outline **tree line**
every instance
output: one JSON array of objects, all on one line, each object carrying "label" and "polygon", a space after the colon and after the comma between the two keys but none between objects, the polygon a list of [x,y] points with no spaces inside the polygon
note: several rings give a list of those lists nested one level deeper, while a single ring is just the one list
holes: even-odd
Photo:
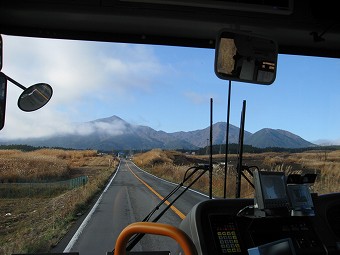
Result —
[{"label": "tree line", "polygon": [[[314,150],[320,150],[324,151],[326,150],[330,151],[339,150],[340,146],[336,145],[328,146],[317,146],[301,148],[291,148],[271,147],[261,148],[255,147],[251,145],[245,145],[244,143],[243,148],[243,152],[246,153],[254,153],[275,152],[285,152],[296,153]],[[220,144],[218,145],[213,145],[212,148],[212,153],[215,154],[225,154],[226,150],[226,148],[225,144]],[[228,149],[228,154],[236,154],[238,153],[240,149],[238,144],[229,144]],[[209,154],[210,152],[210,147],[204,147],[204,148],[197,149],[196,154],[201,155]]]}]

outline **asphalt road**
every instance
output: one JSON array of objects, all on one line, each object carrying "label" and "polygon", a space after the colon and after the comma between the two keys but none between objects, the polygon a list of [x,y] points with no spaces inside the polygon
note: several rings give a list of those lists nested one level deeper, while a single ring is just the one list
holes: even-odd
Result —
[{"label": "asphalt road", "polygon": [[[122,229],[131,223],[138,221],[142,221],[160,201],[172,191],[176,186],[151,175],[143,171],[134,165],[131,161],[122,159],[121,163],[118,170],[92,209],[72,236],[62,242],[56,250],[61,249],[65,252],[79,252],[80,255],[91,255],[98,254],[106,255],[106,253],[113,250],[115,245],[115,241]],[[179,226],[180,222],[195,204],[209,198],[201,194],[189,190],[175,202],[174,206],[166,212],[158,222],[170,224],[174,226]],[[167,237],[151,235],[145,235],[131,251],[169,251],[174,255],[178,250],[178,246],[176,242]],[[151,220],[159,214],[165,208],[164,204],[154,215]],[[180,193],[184,189],[180,189],[175,193],[173,197]],[[172,201],[170,197],[169,202]]]}]

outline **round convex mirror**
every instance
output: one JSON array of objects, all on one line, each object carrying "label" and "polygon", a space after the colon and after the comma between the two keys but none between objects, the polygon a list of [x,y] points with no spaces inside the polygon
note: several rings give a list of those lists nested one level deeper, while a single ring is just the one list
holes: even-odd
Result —
[{"label": "round convex mirror", "polygon": [[22,110],[28,112],[37,110],[42,107],[49,101],[52,96],[53,91],[51,86],[45,83],[39,83],[29,87],[23,91],[18,100],[18,107]]}]

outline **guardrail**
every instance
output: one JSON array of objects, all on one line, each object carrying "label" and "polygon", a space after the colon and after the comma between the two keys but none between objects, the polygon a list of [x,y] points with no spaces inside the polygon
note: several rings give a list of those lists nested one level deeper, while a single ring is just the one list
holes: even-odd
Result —
[{"label": "guardrail", "polygon": [[0,183],[0,198],[8,198],[31,197],[48,197],[55,196],[69,190],[83,186],[88,182],[88,176],[82,176],[67,180],[51,182],[42,182],[20,183]]}]

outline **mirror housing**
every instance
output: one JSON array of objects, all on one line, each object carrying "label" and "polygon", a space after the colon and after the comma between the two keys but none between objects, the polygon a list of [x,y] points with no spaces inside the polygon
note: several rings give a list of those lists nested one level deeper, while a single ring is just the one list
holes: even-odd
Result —
[{"label": "mirror housing", "polygon": [[0,71],[1,71],[3,63],[3,43],[1,33],[0,35]]},{"label": "mirror housing", "polygon": [[23,91],[18,100],[18,107],[22,110],[28,112],[37,110],[44,106],[49,101],[52,96],[53,91],[51,86],[49,84],[43,83],[38,83],[27,88]]},{"label": "mirror housing", "polygon": [[226,30],[222,30],[218,35],[216,42],[215,59],[215,73],[219,79],[258,84],[269,85],[275,81],[276,75],[278,52],[278,48],[277,43],[273,40],[262,37],[257,35],[253,35],[249,33],[243,33]]},{"label": "mirror housing", "polygon": [[0,130],[4,127],[5,121],[6,99],[7,95],[7,81],[6,76],[2,73],[0,73]]}]

